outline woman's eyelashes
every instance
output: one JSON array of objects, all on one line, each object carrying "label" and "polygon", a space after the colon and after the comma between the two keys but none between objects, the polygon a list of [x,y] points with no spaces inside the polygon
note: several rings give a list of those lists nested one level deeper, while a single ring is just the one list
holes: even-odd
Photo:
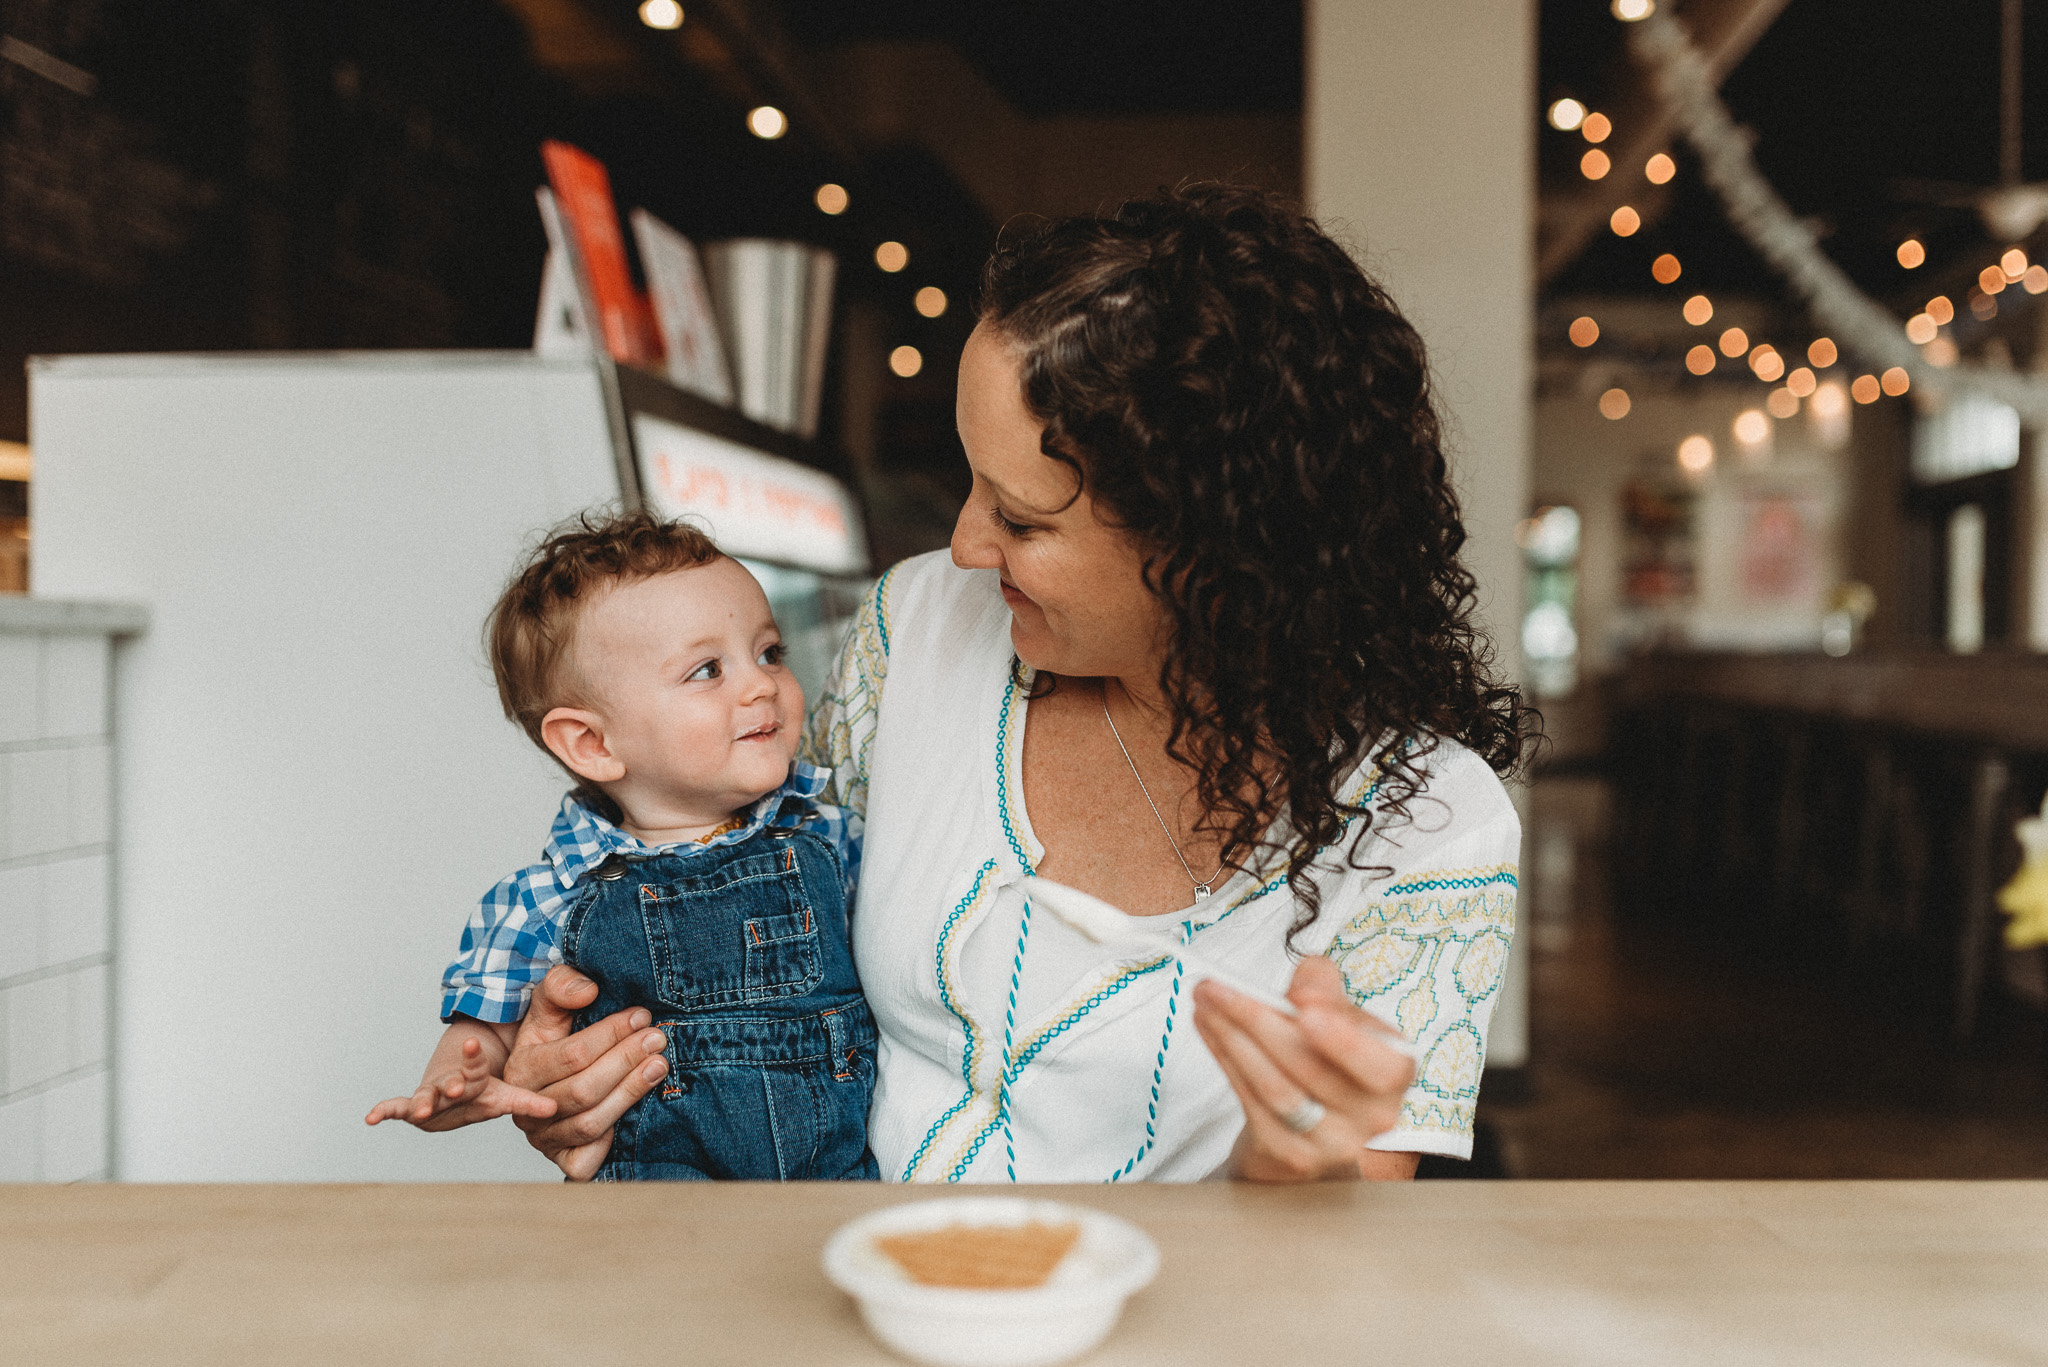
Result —
[{"label": "woman's eyelashes", "polygon": [[992,504],[989,509],[990,518],[1001,531],[1012,537],[1022,537],[1037,529],[1029,525],[1014,522],[1003,513],[999,506]]}]

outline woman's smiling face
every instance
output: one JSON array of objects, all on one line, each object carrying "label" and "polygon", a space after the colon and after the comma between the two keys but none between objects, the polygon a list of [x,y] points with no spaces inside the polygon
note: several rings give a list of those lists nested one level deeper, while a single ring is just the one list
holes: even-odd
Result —
[{"label": "woman's smiling face", "polygon": [[1042,422],[1033,416],[1022,398],[1020,360],[1001,335],[984,323],[974,330],[962,355],[957,392],[957,423],[974,481],[951,538],[952,561],[963,568],[997,570],[1012,617],[1011,638],[1018,657],[1033,669],[1073,677],[1116,677],[1141,687],[1153,686],[1168,644],[1167,613],[1142,581],[1144,551],[1128,533],[1102,518],[1073,467],[1041,453]]}]

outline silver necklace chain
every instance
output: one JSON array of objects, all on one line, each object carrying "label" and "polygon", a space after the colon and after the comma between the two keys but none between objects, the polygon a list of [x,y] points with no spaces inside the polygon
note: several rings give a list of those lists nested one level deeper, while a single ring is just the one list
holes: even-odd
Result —
[{"label": "silver necklace chain", "polygon": [[1209,897],[1217,880],[1227,868],[1227,860],[1220,861],[1217,870],[1206,880],[1197,880],[1169,826],[1152,797],[1114,722],[1107,701],[1107,686],[1105,682],[1102,692],[1102,706],[1105,719],[1145,798],[1176,856],[1194,887],[1194,898],[1198,902]]}]

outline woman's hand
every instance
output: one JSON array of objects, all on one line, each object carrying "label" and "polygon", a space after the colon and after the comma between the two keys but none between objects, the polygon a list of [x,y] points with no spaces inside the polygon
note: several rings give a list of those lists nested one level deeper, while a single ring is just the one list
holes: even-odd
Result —
[{"label": "woman's hand", "polygon": [[[1415,1156],[1367,1151],[1367,1141],[1394,1128],[1415,1066],[1410,1058],[1386,1041],[1399,1038],[1349,1000],[1337,967],[1324,958],[1308,958],[1299,965],[1286,996],[1301,1010],[1296,1020],[1210,980],[1196,985],[1194,1023],[1241,1100],[1246,1119],[1233,1156],[1232,1175],[1254,1181],[1280,1182],[1413,1176]],[[1313,1118],[1315,1105],[1324,1109],[1320,1119],[1303,1133],[1291,1128],[1285,1118]]]},{"label": "woman's hand", "polygon": [[650,1028],[652,1014],[642,1008],[616,1013],[580,1031],[572,1030],[575,1012],[595,1000],[597,983],[568,967],[556,966],[534,993],[504,1069],[505,1082],[554,1100],[557,1108],[551,1117],[516,1115],[515,1120],[533,1146],[552,1161],[572,1180],[587,1181],[596,1173],[610,1149],[614,1125],[629,1107],[654,1087],[666,1073],[665,1036]]}]

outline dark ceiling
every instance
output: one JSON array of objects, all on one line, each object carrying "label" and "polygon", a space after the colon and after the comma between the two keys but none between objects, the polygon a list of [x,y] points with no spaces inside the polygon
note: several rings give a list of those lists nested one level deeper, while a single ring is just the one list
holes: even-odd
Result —
[{"label": "dark ceiling", "polygon": [[1019,109],[1036,114],[1260,111],[1299,111],[1302,94],[1302,8],[1297,0],[1023,0],[782,0],[791,33],[807,43],[830,45],[875,38],[938,39],[954,44]]},{"label": "dark ceiling", "polygon": [[[1990,244],[1971,212],[1909,196],[1903,180],[1993,183],[1997,168],[2000,0],[1793,0],[1722,88],[1735,117],[1755,131],[1758,163],[1794,208],[1821,228],[1828,251],[1866,289],[1883,296],[1911,288],[1952,262],[1974,259]],[[979,0],[781,0],[790,31],[800,42],[828,47],[868,38],[932,39],[953,43],[1014,105],[1034,113],[1298,111],[1302,96],[1302,10],[1298,0],[1025,0],[1020,4]],[[1730,228],[1681,148],[1673,148],[1682,167],[1664,216],[1630,240],[1603,233],[1551,286],[1553,293],[1656,293],[1648,265],[1662,251],[1680,255],[1688,287],[1777,293],[1779,282]],[[1612,110],[1631,75],[1620,25],[1604,0],[1540,0],[1539,108],[1563,93]],[[2026,32],[2025,168],[2027,179],[2048,178],[2048,2],[2033,0]],[[1540,181],[1547,190],[1575,189],[1584,140],[1543,126],[1539,134]],[[1908,234],[1921,236],[1932,250],[1929,265],[1909,279],[1892,250]]]},{"label": "dark ceiling", "polygon": [[[1971,211],[1911,197],[1902,181],[1931,180],[1992,185],[1998,166],[2000,5],[1997,0],[1793,0],[1723,86],[1722,95],[1736,120],[1754,131],[1756,162],[1793,209],[1820,228],[1826,250],[1865,289],[1882,297],[1910,291],[1949,265],[1983,256],[1993,245]],[[1664,218],[1629,240],[1604,233],[1552,286],[1557,292],[1661,292],[1650,276],[1650,262],[1663,251],[1676,252],[1686,269],[1681,287],[1779,291],[1777,279],[1734,233],[1682,147],[1674,149],[1681,168]],[[1538,86],[1543,103],[1568,93],[1599,109],[1616,96],[1628,74],[1623,25],[1613,19],[1604,0],[1544,0]],[[2048,179],[2048,4],[2034,0],[2025,14],[2024,179]],[[1545,127],[1539,133],[1541,181],[1548,188],[1569,189],[1586,141]],[[1895,260],[1894,249],[1906,235],[1921,236],[1931,250],[1928,264],[1909,275]]]}]

